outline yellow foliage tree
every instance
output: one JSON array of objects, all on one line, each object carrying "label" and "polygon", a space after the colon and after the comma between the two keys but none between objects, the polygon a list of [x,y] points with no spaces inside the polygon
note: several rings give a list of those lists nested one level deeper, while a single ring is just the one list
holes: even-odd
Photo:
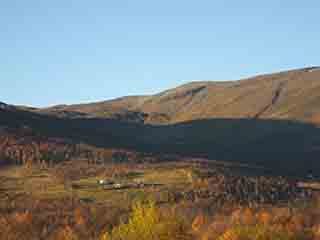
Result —
[{"label": "yellow foliage tree", "polygon": [[175,216],[161,214],[160,210],[155,206],[154,202],[150,202],[145,205],[140,202],[133,205],[133,211],[128,223],[121,223],[118,227],[114,228],[109,236],[105,234],[105,239],[101,238],[101,240],[109,239],[112,240],[187,240],[192,238],[187,232],[186,228],[182,221]]},{"label": "yellow foliage tree", "polygon": [[110,240],[111,238],[109,233],[107,232],[106,232],[102,234],[100,238],[100,240]]}]

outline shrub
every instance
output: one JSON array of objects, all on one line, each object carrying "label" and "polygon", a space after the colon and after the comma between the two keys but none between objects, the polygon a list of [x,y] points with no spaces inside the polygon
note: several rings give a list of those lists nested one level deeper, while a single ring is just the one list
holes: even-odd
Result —
[{"label": "shrub", "polygon": [[79,239],[77,235],[74,231],[70,226],[66,226],[58,232],[58,237],[57,235],[56,239],[65,240],[77,240]]},{"label": "shrub", "polygon": [[202,214],[201,214],[197,216],[194,220],[192,224],[192,230],[196,232],[201,230],[203,228],[207,221],[206,220],[205,216]]},{"label": "shrub", "polygon": [[303,231],[293,232],[283,229],[276,229],[271,227],[267,227],[262,225],[248,226],[239,225],[231,228],[218,238],[218,240],[274,240],[272,239],[279,240],[307,240],[312,239],[312,234],[307,231]]}]

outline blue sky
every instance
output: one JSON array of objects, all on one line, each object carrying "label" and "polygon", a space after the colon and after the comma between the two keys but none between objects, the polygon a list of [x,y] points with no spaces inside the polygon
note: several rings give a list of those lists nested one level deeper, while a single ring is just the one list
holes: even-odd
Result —
[{"label": "blue sky", "polygon": [[303,1],[275,0],[264,1],[210,0],[163,0],[159,1],[141,0],[90,0],[9,0],[0,2],[0,101],[16,104],[43,106],[104,100],[126,95],[150,94],[185,83],[191,80],[226,80],[242,78],[253,75],[320,64],[320,2],[316,0]]}]

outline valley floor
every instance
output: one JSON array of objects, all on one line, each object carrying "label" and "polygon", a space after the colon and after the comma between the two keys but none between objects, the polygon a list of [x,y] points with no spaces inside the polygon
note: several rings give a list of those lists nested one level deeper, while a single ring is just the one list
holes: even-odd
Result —
[{"label": "valley floor", "polygon": [[[229,166],[192,161],[146,164],[121,164],[95,165],[79,161],[63,163],[51,168],[6,167],[0,170],[0,239],[103,239],[119,239],[120,230],[127,227],[126,222],[134,222],[134,213],[137,209],[135,204],[139,203],[142,210],[141,214],[145,214],[149,211],[159,214],[159,221],[173,221],[182,225],[186,235],[193,239],[217,239],[230,231],[234,234],[251,234],[255,231],[268,231],[267,226],[274,231],[289,232],[294,235],[296,231],[306,231],[311,236],[320,223],[320,210],[318,216],[317,193],[309,189],[302,188],[300,182],[285,177],[256,175],[252,172]],[[137,239],[132,236],[124,239]],[[316,207],[314,211],[309,210]]]}]

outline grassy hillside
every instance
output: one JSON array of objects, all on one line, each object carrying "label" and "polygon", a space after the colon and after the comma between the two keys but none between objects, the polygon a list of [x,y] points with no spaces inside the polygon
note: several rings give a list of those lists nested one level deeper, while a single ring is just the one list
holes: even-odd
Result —
[{"label": "grassy hillside", "polygon": [[153,124],[174,123],[201,119],[224,118],[249,118],[272,119],[284,119],[299,120],[311,122],[318,122],[320,117],[320,113],[317,107],[320,102],[320,68],[306,68],[304,69],[295,70],[273,74],[259,76],[244,80],[223,82],[194,82],[151,96],[144,96],[126,97],[109,101],[94,103],[65,106],[57,106],[52,108],[36,110],[36,111],[49,113],[68,112],[77,112],[97,117],[102,117],[115,119],[149,123]]}]

